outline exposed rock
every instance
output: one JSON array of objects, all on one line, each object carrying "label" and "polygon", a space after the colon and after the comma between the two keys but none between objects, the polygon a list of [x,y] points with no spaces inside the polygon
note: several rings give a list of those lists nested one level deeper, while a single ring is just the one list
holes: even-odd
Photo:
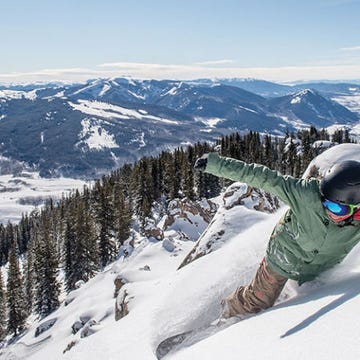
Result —
[{"label": "exposed rock", "polygon": [[191,223],[193,222],[189,218],[188,214],[197,215],[201,216],[206,223],[210,222],[216,210],[216,205],[209,200],[207,200],[207,207],[203,206],[196,202],[191,201],[186,198],[182,199],[176,199],[170,202],[168,207],[167,214],[163,227],[164,231],[169,227],[175,222],[176,218],[181,218],[185,219]]},{"label": "exposed rock", "polygon": [[92,317],[91,313],[87,313],[80,315],[79,318],[82,323],[85,324],[89,321],[90,321],[90,320]]},{"label": "exposed rock", "polygon": [[117,297],[115,305],[115,320],[117,321],[124,317],[129,313],[128,304],[129,300],[128,295],[129,295],[126,289],[122,288],[122,289]]},{"label": "exposed rock", "polygon": [[71,327],[72,329],[72,333],[75,334],[82,328],[83,328],[84,324],[82,321],[77,320]]},{"label": "exposed rock", "polygon": [[[241,184],[241,186],[244,190],[243,194],[235,196],[240,187],[230,186],[224,194],[223,197],[224,208],[228,210],[236,206],[240,205],[244,205],[244,203],[243,199],[245,199],[252,195],[252,188],[244,184]],[[231,199],[234,197],[234,195],[236,199]]]},{"label": "exposed rock", "polygon": [[96,328],[99,324],[96,320],[92,319],[91,320],[87,322],[83,329],[81,330],[80,337],[82,338],[87,337],[93,334],[97,331]]},{"label": "exposed rock", "polygon": [[[79,316],[79,320],[75,321],[72,326],[72,333],[75,334],[82,328],[84,332],[84,329],[92,326],[98,323],[93,319],[94,313],[95,312],[87,311],[89,312],[85,312]],[[80,336],[83,337],[85,336]]]},{"label": "exposed rock", "polygon": [[85,283],[83,280],[80,280],[75,283],[75,288],[78,289],[82,287]]},{"label": "exposed rock", "polygon": [[164,236],[163,230],[155,225],[155,221],[152,219],[147,219],[147,223],[145,228],[144,231],[145,236],[149,238],[153,238],[160,241],[161,240],[165,237]]},{"label": "exposed rock", "polygon": [[123,277],[124,276],[119,275],[115,278],[114,282],[115,288],[114,294],[114,298],[116,298],[118,296],[119,292],[123,286],[127,283],[128,283],[128,280]]},{"label": "exposed rock", "polygon": [[[188,223],[196,227],[201,226],[201,231],[203,231],[204,223],[207,224],[210,222],[216,211],[217,205],[209,200],[205,200],[201,203],[189,200],[187,197],[182,199],[177,199],[173,200],[167,205],[165,214],[163,214],[164,210],[163,208],[159,209],[160,218],[156,219],[148,218],[146,220],[146,224],[144,228],[144,234],[147,238],[159,241],[164,240],[166,231],[178,221],[175,231],[177,232],[179,238],[185,240],[197,240],[197,236],[195,239],[191,238],[181,230],[183,224]],[[167,242],[169,246],[167,250],[172,246]]]},{"label": "exposed rock", "polygon": [[[265,212],[272,213],[280,206],[277,198],[258,189],[253,188],[243,183],[233,183],[222,196],[222,211],[228,211],[237,206],[243,206],[249,209]],[[213,230],[210,225],[207,229],[201,236],[194,247],[179,266],[179,269],[193,261],[217,249],[220,245],[224,234],[226,230],[225,229],[221,229],[216,232],[211,233]]]},{"label": "exposed rock", "polygon": [[52,318],[54,319],[50,319],[44,322],[37,327],[35,331],[35,337],[37,337],[48,330],[56,323],[57,319],[58,318]]},{"label": "exposed rock", "polygon": [[236,206],[243,205],[248,208],[270,213],[273,213],[279,207],[279,203],[277,198],[259,189],[254,188],[243,183],[234,183],[229,187],[223,195],[223,203],[226,210],[231,209]]},{"label": "exposed rock", "polygon": [[71,348],[75,346],[77,343],[78,342],[74,340],[72,341],[71,341],[63,351],[63,353],[65,353],[70,350],[71,350]]},{"label": "exposed rock", "polygon": [[168,238],[165,238],[162,243],[162,247],[169,252],[173,252],[174,251],[176,247],[173,240]]},{"label": "exposed rock", "polygon": [[146,265],[140,268],[139,269],[139,270],[146,271],[151,271],[151,269],[149,265]]}]

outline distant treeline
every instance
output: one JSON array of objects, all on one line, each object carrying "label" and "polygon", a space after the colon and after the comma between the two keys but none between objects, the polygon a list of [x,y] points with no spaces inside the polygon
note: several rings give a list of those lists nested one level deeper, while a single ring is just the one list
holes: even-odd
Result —
[{"label": "distant treeline", "polygon": [[[0,224],[0,263],[7,266],[7,276],[6,287],[3,280],[4,275],[0,270],[0,340],[7,334],[17,334],[24,329],[27,317],[34,312],[42,318],[59,307],[59,295],[63,287],[68,292],[74,289],[79,281],[87,281],[107,265],[116,259],[122,246],[130,239],[133,229],[137,228],[141,232],[145,231],[148,218],[151,218],[154,204],[159,204],[165,212],[167,204],[175,198],[186,198],[193,200],[217,196],[228,182],[210,175],[193,173],[193,165],[198,157],[219,147],[221,154],[250,162],[260,163],[286,174],[300,176],[314,157],[323,149],[311,146],[317,140],[330,140],[329,133],[312,128],[280,138],[252,132],[242,135],[236,133],[222,137],[216,144],[201,143],[171,151],[164,151],[157,156],[143,158],[133,164],[127,164],[96,181],[92,187],[84,187],[82,191],[75,191],[56,202],[49,200],[42,209],[24,215],[18,224]],[[339,143],[350,142],[349,134],[345,131],[338,131],[331,137],[331,141]],[[58,276],[61,269],[64,275],[63,280]]]}]

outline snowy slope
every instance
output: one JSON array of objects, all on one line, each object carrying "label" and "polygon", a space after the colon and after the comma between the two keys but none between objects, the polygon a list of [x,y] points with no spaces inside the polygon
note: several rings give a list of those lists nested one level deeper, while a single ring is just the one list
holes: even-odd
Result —
[{"label": "snowy slope", "polygon": [[[360,355],[360,346],[358,342],[360,334],[356,313],[360,305],[360,291],[358,286],[360,278],[359,267],[356,267],[357,274],[351,272],[337,283],[328,275],[323,285],[312,289],[308,287],[294,299],[261,314],[239,323],[169,358],[176,360],[187,359],[269,359],[269,351],[277,359],[314,359],[318,360],[341,359],[358,359]],[[360,252],[357,248],[357,257]],[[352,266],[350,270],[356,270]]]},{"label": "snowy slope", "polygon": [[[203,326],[216,318],[220,311],[219,301],[240,284],[245,284],[250,280],[263,256],[273,227],[286,209],[285,205],[274,213],[257,212],[247,203],[228,209],[222,197],[216,200],[221,205],[207,232],[211,236],[217,231],[219,235],[218,245],[214,251],[177,270],[181,262],[194,245],[194,242],[176,237],[174,229],[168,228],[165,232],[166,239],[174,236],[174,250],[164,247],[164,242],[152,241],[142,238],[137,238],[137,247],[129,257],[120,259],[79,289],[69,294],[66,300],[59,309],[40,323],[56,318],[54,326],[39,336],[35,337],[36,322],[29,327],[29,331],[16,343],[3,351],[2,358],[39,360],[56,359],[86,360],[109,359],[156,359],[154,353],[157,344],[166,337],[186,330]],[[236,324],[166,358],[187,360],[200,359],[289,359],[357,359],[360,355],[358,310],[360,306],[359,286],[360,276],[360,246],[357,246],[342,264],[323,275],[318,279],[300,287],[293,281],[288,282],[278,302],[274,308]],[[119,298],[125,296],[129,314],[118,321],[114,321],[114,279],[119,276],[125,277],[128,282],[120,291]],[[86,325],[74,335],[71,330],[72,325],[81,319]],[[343,157],[344,147],[331,148],[333,159]],[[360,160],[358,145],[353,147],[352,155]],[[199,221],[194,226],[201,232],[205,227],[205,223]],[[326,155],[318,159],[317,166],[322,167]],[[81,338],[84,329],[93,335]],[[242,195],[243,186],[239,186],[238,196]],[[189,227],[189,222],[184,222],[184,229]],[[63,353],[70,343],[72,348]],[[249,217],[257,220],[249,222]]]},{"label": "snowy slope", "polygon": [[69,178],[54,178],[48,179],[40,177],[39,172],[23,171],[16,175],[0,175],[0,223],[6,224],[8,221],[17,222],[21,219],[22,214],[29,213],[35,209],[43,205],[50,197],[55,200],[60,199],[63,195],[67,194],[76,189],[81,189],[86,185],[90,184],[81,180]]}]

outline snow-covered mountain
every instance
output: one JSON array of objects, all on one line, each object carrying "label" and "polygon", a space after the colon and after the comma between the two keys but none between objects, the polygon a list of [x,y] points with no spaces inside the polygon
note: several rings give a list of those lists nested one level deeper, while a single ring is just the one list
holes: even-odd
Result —
[{"label": "snow-covered mountain", "polygon": [[[351,130],[359,123],[358,107],[352,103],[357,103],[359,90],[357,85],[353,85],[351,94],[341,88],[338,93],[331,92],[336,102],[314,90],[304,90],[257,80],[240,81],[235,79],[203,80],[187,82],[166,80],[162,81],[116,78],[91,80],[84,84],[59,84],[15,86],[0,89],[0,155],[23,162],[38,169],[43,177],[56,175],[93,177],[145,155],[156,154],[162,150],[200,141],[213,141],[221,135],[237,131],[251,130],[280,135],[301,127],[345,126]],[[245,89],[273,89],[282,95],[293,89],[292,95],[266,98]]]},{"label": "snow-covered mountain", "polygon": [[[31,360],[54,359],[88,360],[103,359],[136,359],[149,360],[156,359],[155,350],[158,343],[168,336],[208,324],[220,314],[220,300],[239,285],[247,283],[252,277],[264,254],[268,239],[274,226],[286,209],[283,205],[277,210],[261,193],[251,192],[245,184],[236,183],[212,202],[217,203],[218,210],[209,225],[205,217],[187,207],[185,211],[174,211],[158,221],[157,225],[164,231],[165,238],[161,241],[137,236],[134,249],[129,256],[120,258],[91,280],[66,296],[60,308],[40,322],[35,319],[23,336],[1,350],[1,357],[6,360],[27,359]],[[315,280],[299,287],[295,282],[289,281],[275,307],[232,325],[216,333],[211,332],[201,341],[169,355],[163,359],[191,360],[196,359],[267,359],[274,356],[278,359],[356,359],[360,356],[358,316],[357,311],[360,305],[360,294],[358,287],[360,277],[359,244],[348,256],[344,262]],[[345,144],[331,148],[318,157],[310,166],[316,165],[321,173],[338,159],[348,158],[360,160],[359,145]],[[195,255],[185,266],[179,267],[189,254]],[[170,214],[173,221],[165,221]],[[201,234],[199,241],[194,240]]]},{"label": "snow-covered mountain", "polygon": [[270,100],[270,104],[276,109],[280,108],[283,109],[282,114],[291,122],[295,122],[301,120],[305,126],[308,126],[310,118],[314,125],[319,128],[326,128],[335,124],[346,124],[349,120],[354,123],[357,122],[358,118],[357,114],[352,112],[343,106],[322,96],[316,90],[306,89],[294,94]]}]

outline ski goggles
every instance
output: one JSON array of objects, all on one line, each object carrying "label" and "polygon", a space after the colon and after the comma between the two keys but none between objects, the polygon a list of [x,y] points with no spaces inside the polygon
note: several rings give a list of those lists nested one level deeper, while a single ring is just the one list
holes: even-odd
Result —
[{"label": "ski goggles", "polygon": [[347,216],[353,215],[356,210],[360,207],[360,204],[354,205],[349,205],[351,204],[346,205],[338,203],[325,199],[322,203],[325,208],[332,213],[338,216],[344,216],[349,215]]}]

